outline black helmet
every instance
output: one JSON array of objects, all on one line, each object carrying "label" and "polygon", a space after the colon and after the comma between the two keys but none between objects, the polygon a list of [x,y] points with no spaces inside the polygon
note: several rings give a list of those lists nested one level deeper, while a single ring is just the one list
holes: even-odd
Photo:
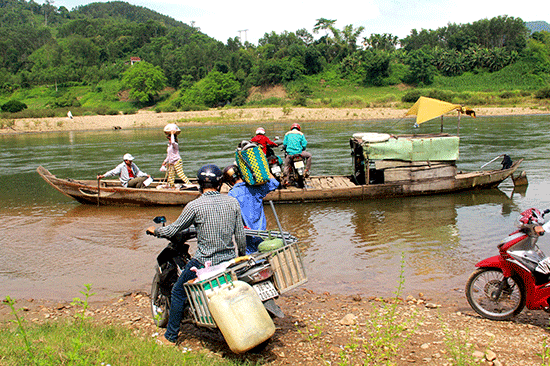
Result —
[{"label": "black helmet", "polygon": [[234,185],[236,181],[240,178],[240,174],[239,169],[235,163],[224,168],[223,173],[223,181],[232,186]]},{"label": "black helmet", "polygon": [[223,174],[219,167],[213,164],[208,164],[203,166],[198,170],[197,175],[199,185],[203,188],[216,188],[220,185]]}]

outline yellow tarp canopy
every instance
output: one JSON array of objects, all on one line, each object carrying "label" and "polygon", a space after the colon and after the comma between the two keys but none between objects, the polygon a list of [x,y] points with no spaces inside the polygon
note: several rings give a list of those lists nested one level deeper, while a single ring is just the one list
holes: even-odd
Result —
[{"label": "yellow tarp canopy", "polygon": [[417,115],[416,122],[418,125],[429,120],[436,118],[449,112],[455,110],[462,111],[462,106],[457,104],[453,104],[435,99],[421,96],[417,101],[410,109],[405,115]]}]

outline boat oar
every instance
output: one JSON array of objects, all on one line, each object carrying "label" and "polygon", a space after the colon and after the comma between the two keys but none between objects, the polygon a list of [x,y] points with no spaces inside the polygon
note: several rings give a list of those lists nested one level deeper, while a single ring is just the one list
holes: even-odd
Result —
[{"label": "boat oar", "polygon": [[99,208],[100,202],[100,182],[101,178],[98,178],[98,186],[97,201],[97,205]]},{"label": "boat oar", "polygon": [[504,156],[504,154],[502,154],[498,156],[486,163],[479,168],[483,168],[496,160]]}]

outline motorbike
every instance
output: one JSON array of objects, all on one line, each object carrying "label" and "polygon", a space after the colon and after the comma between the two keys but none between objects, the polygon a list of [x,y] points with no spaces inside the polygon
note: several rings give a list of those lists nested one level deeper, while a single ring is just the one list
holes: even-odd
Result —
[{"label": "motorbike", "polygon": [[[305,160],[301,154],[290,155],[291,163],[289,169],[289,184],[295,186],[299,188],[305,188]],[[285,153],[285,161],[288,155],[283,145],[282,149]]]},{"label": "motorbike", "polygon": [[[196,230],[192,227],[181,231],[169,239],[168,244],[157,257],[157,263],[151,289],[151,311],[155,324],[160,327],[166,327],[169,318],[171,290],[187,263],[191,258],[189,252],[190,246],[186,242],[197,237]],[[267,257],[269,253],[256,253],[252,255],[239,257],[221,266],[224,273],[234,273],[237,280],[248,283],[257,293],[265,308],[272,317],[284,318],[284,313],[274,300],[280,296],[274,285],[273,271]],[[152,219],[155,223],[164,225],[166,221],[165,216],[159,216]],[[260,236],[266,236],[256,231],[245,229],[247,235]],[[188,313],[184,318],[183,322],[194,322],[192,314]],[[287,233],[283,233],[288,241],[296,239]],[[282,236],[279,234],[271,232],[267,235]]]},{"label": "motorbike", "polygon": [[[267,162],[268,162],[271,174],[280,182],[278,183],[282,183],[283,177],[283,164],[281,160],[275,153],[272,147],[268,145],[267,147],[266,145],[266,154]],[[279,188],[281,187],[280,185]]]},{"label": "motorbike", "polygon": [[542,212],[535,208],[531,208],[521,213],[518,222],[519,228],[502,240],[498,246],[499,254],[483,260],[476,264],[477,269],[470,275],[466,285],[466,296],[469,304],[477,313],[486,318],[494,320],[507,320],[519,314],[525,306],[531,310],[543,310],[550,313],[550,258],[545,256],[536,243],[541,235],[550,230],[550,221],[545,223],[544,217],[550,210],[546,210]]}]

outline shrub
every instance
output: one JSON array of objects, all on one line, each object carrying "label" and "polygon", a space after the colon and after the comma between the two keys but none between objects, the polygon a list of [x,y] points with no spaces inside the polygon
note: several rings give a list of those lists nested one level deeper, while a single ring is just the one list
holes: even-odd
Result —
[{"label": "shrub", "polygon": [[550,99],[550,87],[546,87],[536,91],[534,95],[536,99]]},{"label": "shrub", "polygon": [[415,103],[422,95],[422,91],[420,90],[415,89],[415,90],[408,91],[401,99],[402,102],[407,103]]},{"label": "shrub", "polygon": [[1,106],[1,110],[5,112],[14,113],[16,113],[28,108],[26,104],[16,100],[10,100]]},{"label": "shrub", "polygon": [[435,90],[435,89],[429,91],[426,96],[431,98],[438,99],[443,101],[450,102],[452,103],[454,95],[454,93],[449,91],[443,90]]},{"label": "shrub", "polygon": [[515,97],[517,95],[514,92],[510,91],[505,91],[501,93],[500,92],[499,97],[502,99],[510,99]]}]

